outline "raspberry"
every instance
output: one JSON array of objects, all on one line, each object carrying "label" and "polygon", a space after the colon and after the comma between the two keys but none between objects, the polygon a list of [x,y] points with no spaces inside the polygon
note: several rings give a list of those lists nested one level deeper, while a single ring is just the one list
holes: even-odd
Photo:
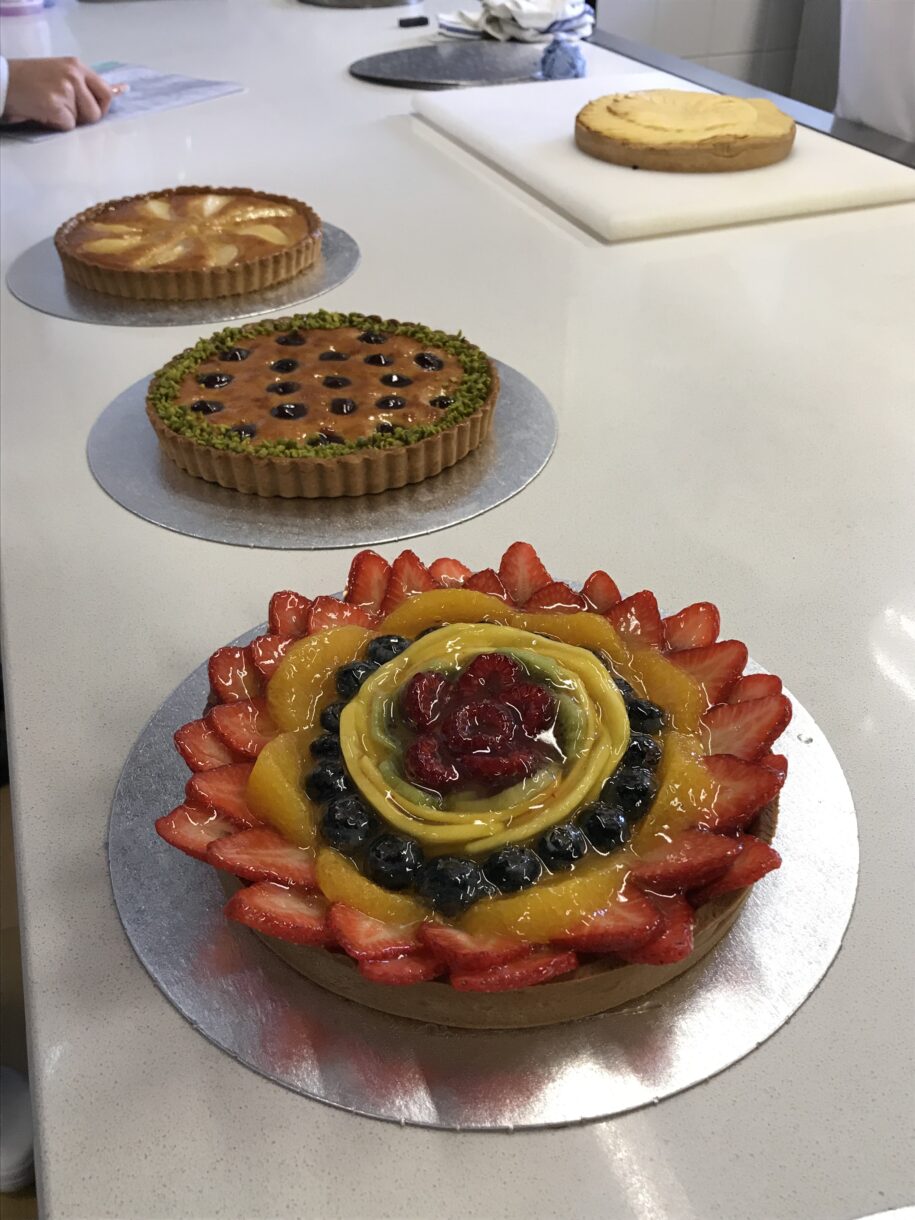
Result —
[{"label": "raspberry", "polygon": [[503,702],[517,710],[526,733],[534,738],[553,724],[556,716],[556,704],[552,695],[545,689],[533,683],[527,682],[514,685],[501,696]]},{"label": "raspberry", "polygon": [[438,741],[429,734],[416,739],[407,750],[404,756],[404,772],[410,781],[426,788],[442,793],[459,781],[459,774],[455,765],[443,759]]},{"label": "raspberry", "polygon": [[474,698],[497,695],[506,688],[519,682],[525,675],[521,666],[509,656],[499,653],[484,653],[478,655],[462,674],[455,685],[455,691],[458,698],[465,701]]},{"label": "raspberry", "polygon": [[446,679],[440,674],[428,671],[414,675],[407,684],[401,696],[401,711],[404,718],[410,726],[420,732],[430,729],[444,713],[448,690]]},{"label": "raspberry", "polygon": [[539,755],[532,749],[518,749],[504,755],[480,754],[471,754],[462,759],[462,771],[465,778],[485,784],[497,790],[503,789],[519,782],[535,773],[540,761]]},{"label": "raspberry", "polygon": [[449,714],[442,723],[441,732],[447,746],[454,754],[463,755],[479,751],[500,752],[510,744],[514,728],[513,718],[506,708],[491,700],[482,700],[474,703],[465,704]]}]

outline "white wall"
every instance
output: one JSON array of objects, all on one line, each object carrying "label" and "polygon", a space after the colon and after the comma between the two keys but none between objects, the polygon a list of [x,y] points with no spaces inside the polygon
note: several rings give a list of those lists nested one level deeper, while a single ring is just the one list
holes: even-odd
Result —
[{"label": "white wall", "polygon": [[790,88],[799,27],[804,0],[597,0],[597,25],[600,30],[636,40],[771,90],[787,94]]}]

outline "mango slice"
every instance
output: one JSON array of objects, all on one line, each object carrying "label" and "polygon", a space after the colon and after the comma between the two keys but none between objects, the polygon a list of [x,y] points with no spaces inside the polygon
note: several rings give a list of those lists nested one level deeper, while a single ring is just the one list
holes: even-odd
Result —
[{"label": "mango slice", "polygon": [[307,796],[302,787],[302,781],[310,766],[308,751],[308,737],[315,734],[282,733],[266,745],[258,756],[248,781],[246,799],[253,813],[291,841],[302,847],[315,848],[317,840],[316,822],[321,812]]},{"label": "mango slice", "polygon": [[689,675],[652,648],[635,651],[628,665],[628,676],[634,677],[647,693],[650,699],[666,710],[671,727],[684,732],[695,732],[698,728],[700,718],[708,706],[703,690]]}]

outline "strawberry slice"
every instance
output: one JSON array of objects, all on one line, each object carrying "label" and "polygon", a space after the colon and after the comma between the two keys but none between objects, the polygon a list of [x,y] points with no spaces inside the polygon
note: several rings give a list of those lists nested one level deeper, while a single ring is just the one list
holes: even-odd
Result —
[{"label": "strawberry slice", "polygon": [[765,754],[791,721],[792,709],[790,701],[783,694],[775,694],[736,704],[725,703],[714,706],[705,713],[700,723],[707,736],[709,752],[713,754],[729,754],[748,761],[755,761]]},{"label": "strawberry slice", "polygon": [[209,659],[208,674],[212,693],[222,703],[229,703],[251,699],[262,693],[262,685],[250,654],[246,648],[228,646],[216,650]]},{"label": "strawberry slice", "polygon": [[181,805],[155,822],[156,833],[168,843],[189,855],[201,860],[207,860],[207,849],[210,843],[224,836],[234,834],[237,828],[233,823],[212,811]]},{"label": "strawberry slice", "polygon": [[727,702],[734,704],[763,698],[769,695],[779,695],[782,691],[782,682],[777,676],[769,674],[760,673],[742,676],[733,687],[728,695]]},{"label": "strawberry slice", "polygon": [[768,754],[759,760],[760,764],[774,771],[780,778],[781,784],[783,784],[787,776],[788,768],[788,760],[784,755],[772,754]]},{"label": "strawberry slice", "polygon": [[575,952],[570,950],[542,949],[501,965],[475,971],[465,970],[451,971],[451,983],[456,989],[464,991],[495,992],[520,989],[542,983],[574,971],[578,965],[578,958]]},{"label": "strawberry slice", "polygon": [[515,604],[520,607],[525,606],[539,589],[550,583],[551,578],[533,547],[528,543],[519,541],[512,544],[506,551],[501,560],[498,573],[501,582]]},{"label": "strawberry slice", "polygon": [[506,589],[497,573],[491,568],[487,568],[476,573],[466,580],[464,587],[498,597],[506,602],[510,600]]},{"label": "strawberry slice", "polygon": [[655,595],[647,590],[642,590],[619,602],[607,612],[606,616],[618,632],[631,643],[638,647],[646,647],[661,648],[664,643],[664,627]]},{"label": "strawberry slice", "polygon": [[386,559],[371,550],[362,550],[352,560],[343,600],[352,605],[357,606],[372,614],[380,613],[387,589],[392,568]]},{"label": "strawberry slice", "polygon": [[675,963],[689,956],[693,948],[694,910],[688,901],[680,895],[670,897],[656,896],[654,900],[663,920],[660,932],[643,946],[620,954],[624,960],[631,963],[661,965]]},{"label": "strawberry slice", "polygon": [[718,785],[711,809],[700,814],[700,824],[707,829],[727,834],[745,827],[757,812],[774,799],[783,784],[783,778],[777,771],[757,763],[748,762],[729,755],[713,755],[703,759],[702,763]]},{"label": "strawberry slice", "polygon": [[420,951],[421,947],[415,923],[400,925],[390,924],[341,903],[336,903],[331,906],[328,917],[329,926],[336,941],[350,957],[359,960],[378,960],[399,957]]},{"label": "strawberry slice", "polygon": [[694,906],[698,906],[716,897],[751,885],[781,864],[781,858],[778,852],[765,842],[751,835],[744,835],[736,841],[740,852],[720,877],[690,895],[690,899]]},{"label": "strawberry slice", "polygon": [[557,938],[551,943],[564,947],[592,953],[620,952],[634,949],[647,942],[660,930],[662,919],[656,905],[636,888],[627,886],[625,891],[604,911],[594,915]]},{"label": "strawberry slice", "polygon": [[174,741],[177,749],[190,769],[196,772],[204,771],[224,766],[236,761],[236,757],[213,731],[204,718],[189,722],[178,729],[174,735]]},{"label": "strawberry slice", "polygon": [[284,654],[295,641],[295,637],[276,634],[266,634],[255,638],[248,647],[252,661],[263,682],[267,682]]},{"label": "strawberry slice", "polygon": [[327,903],[324,898],[301,889],[294,888],[268,881],[259,881],[236,892],[224,908],[226,916],[264,934],[297,944],[325,945],[333,942],[327,923]]},{"label": "strawberry slice", "polygon": [[472,574],[471,569],[456,559],[444,557],[436,560],[430,565],[429,572],[434,582],[441,587],[461,587]]},{"label": "strawberry slice", "polygon": [[310,599],[294,591],[284,590],[274,593],[269,604],[268,618],[270,634],[300,638],[308,633],[307,627],[308,615],[312,604]]},{"label": "strawberry slice", "polygon": [[672,835],[669,842],[663,839],[633,863],[630,876],[641,884],[655,890],[667,892],[689,889],[707,884],[723,873],[738,854],[739,848],[737,841],[724,835],[689,829]]},{"label": "strawberry slice", "polygon": [[308,617],[308,635],[315,634],[321,631],[347,625],[370,627],[374,625],[375,618],[361,607],[349,604],[329,596],[319,596],[313,601]]},{"label": "strawberry slice", "polygon": [[720,616],[717,607],[713,603],[701,602],[687,606],[677,614],[664,618],[665,645],[668,651],[679,651],[711,645],[717,640],[720,628]]},{"label": "strawberry slice", "polygon": [[435,587],[433,579],[426,567],[412,550],[405,550],[395,559],[391,569],[391,576],[382,606],[382,612],[386,615],[408,598],[416,594],[429,591]]},{"label": "strawberry slice", "polygon": [[429,954],[420,953],[388,959],[358,961],[359,974],[375,983],[390,985],[409,985],[434,979],[444,972],[444,967],[440,960]]},{"label": "strawberry slice", "polygon": [[571,589],[569,585],[563,582],[553,581],[538,590],[528,602],[524,609],[537,610],[543,610],[560,613],[572,613],[584,610],[588,607],[583,596]]},{"label": "strawberry slice", "polygon": [[188,804],[204,809],[212,810],[242,827],[256,826],[259,821],[248,807],[245,796],[248,779],[253,768],[252,763],[234,763],[229,765],[195,774],[187,783],[185,796]]},{"label": "strawberry slice", "polygon": [[748,659],[747,647],[740,641],[727,640],[704,646],[675,652],[669,655],[669,660],[685,671],[704,689],[709,706],[725,700],[741,675]]},{"label": "strawberry slice", "polygon": [[432,953],[453,969],[476,971],[498,966],[531,953],[532,946],[527,942],[511,937],[496,935],[472,935],[457,928],[438,923],[424,922],[419,926],[419,939]]},{"label": "strawberry slice", "polygon": [[257,698],[248,701],[214,706],[207,718],[209,725],[224,743],[237,754],[245,758],[255,758],[267,743],[275,737],[278,731],[268,712],[265,698]]},{"label": "strawberry slice", "polygon": [[605,614],[621,600],[619,590],[616,584],[608,574],[601,570],[597,570],[587,578],[582,589],[582,594],[589,609],[601,614]]},{"label": "strawberry slice", "polygon": [[316,882],[314,854],[287,841],[275,831],[265,827],[257,826],[214,841],[207,848],[207,858],[211,864],[218,868],[250,881],[271,881],[282,885],[315,888]]}]

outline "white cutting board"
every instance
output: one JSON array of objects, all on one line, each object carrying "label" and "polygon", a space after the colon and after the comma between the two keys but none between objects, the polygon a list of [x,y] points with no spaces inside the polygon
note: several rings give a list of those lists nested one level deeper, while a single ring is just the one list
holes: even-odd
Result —
[{"label": "white cutting board", "polygon": [[702,174],[662,173],[616,166],[590,157],[576,148],[573,137],[575,115],[585,103],[606,93],[662,87],[705,91],[662,72],[603,72],[580,80],[487,87],[417,94],[413,101],[414,112],[429,124],[604,240],[621,241],[702,229],[915,200],[915,170],[799,126],[794,147],[786,161],[751,171]]}]

